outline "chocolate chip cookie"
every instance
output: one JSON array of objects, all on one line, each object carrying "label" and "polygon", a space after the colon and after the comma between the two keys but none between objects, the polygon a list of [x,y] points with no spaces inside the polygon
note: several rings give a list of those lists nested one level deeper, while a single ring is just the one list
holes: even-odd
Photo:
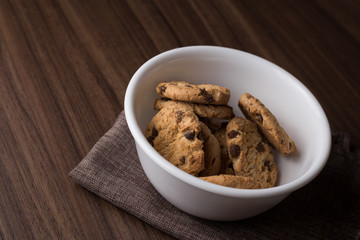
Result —
[{"label": "chocolate chip cookie", "polygon": [[238,105],[241,110],[246,117],[255,122],[263,134],[267,139],[272,146],[276,149],[283,155],[288,155],[292,153],[296,153],[297,149],[294,142],[280,125],[275,117],[259,100],[248,93],[244,93],[238,101]]},{"label": "chocolate chip cookie", "polygon": [[259,186],[255,180],[253,178],[249,177],[230,175],[224,174],[220,174],[220,175],[205,177],[200,177],[200,179],[216,184],[228,187],[246,189],[255,189],[259,188]]},{"label": "chocolate chip cookie", "polygon": [[204,153],[204,159],[205,169],[199,173],[199,176],[208,176],[220,174],[219,173],[221,165],[221,152],[219,143],[216,138],[211,132],[210,130],[204,123],[200,122],[202,130],[201,131],[201,135],[197,137],[204,140],[204,145],[203,149]]},{"label": "chocolate chip cookie", "polygon": [[153,118],[146,129],[145,136],[151,145],[155,148],[157,152],[174,165],[186,172],[192,175],[196,175],[205,168],[204,161],[203,140],[199,139],[199,133],[201,136],[201,125],[199,120],[191,108],[184,106],[168,106],[161,109]]},{"label": "chocolate chip cookie", "polygon": [[197,116],[204,118],[226,119],[230,119],[234,117],[234,115],[232,107],[225,105],[214,105],[186,102],[162,98],[160,99],[156,99],[154,104],[154,108],[155,110],[159,110],[166,106],[175,104],[182,105],[186,105],[192,108],[192,109]]},{"label": "chocolate chip cookie", "polygon": [[275,186],[277,175],[277,168],[272,154],[270,150],[270,146],[262,140],[262,136],[258,131],[256,124],[245,118],[236,117],[230,120],[226,128],[226,132],[227,146],[229,157],[232,161],[235,174],[236,175],[254,178],[257,183],[259,188],[266,188]]},{"label": "chocolate chip cookie", "polygon": [[225,105],[228,103],[230,96],[230,91],[226,88],[217,85],[205,84],[196,85],[183,81],[175,81],[171,82],[162,82],[156,87],[156,91],[159,96],[175,100],[198,103],[206,104],[221,105]]}]

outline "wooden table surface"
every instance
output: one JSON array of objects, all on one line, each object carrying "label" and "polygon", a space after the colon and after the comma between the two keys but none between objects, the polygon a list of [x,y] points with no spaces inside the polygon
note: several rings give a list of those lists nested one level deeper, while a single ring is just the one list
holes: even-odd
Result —
[{"label": "wooden table surface", "polygon": [[212,1],[134,0],[125,1],[35,0],[0,0],[0,212],[0,239],[172,239],[168,235],[145,223],[72,182],[68,177],[69,171],[76,166],[96,142],[112,125],[116,117],[123,109],[124,94],[128,83],[135,71],[148,59],[164,51],[178,47],[193,45],[213,45],[229,47],[249,52],[270,60],[290,72],[309,88],[318,99],[327,114],[332,130],[351,133],[353,146],[360,146],[360,1],[326,0],[303,1],[217,0]]}]

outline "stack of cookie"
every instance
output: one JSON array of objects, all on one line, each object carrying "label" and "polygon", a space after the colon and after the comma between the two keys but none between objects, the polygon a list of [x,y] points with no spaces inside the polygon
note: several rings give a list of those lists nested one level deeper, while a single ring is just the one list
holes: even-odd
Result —
[{"label": "stack of cookie", "polygon": [[274,187],[277,176],[277,170],[270,144],[280,152],[285,155],[296,152],[296,148],[294,143],[280,126],[274,117],[259,100],[246,93],[241,96],[238,103],[240,108],[248,119],[235,117],[232,109],[228,104],[230,97],[230,91],[224,87],[208,84],[195,85],[187,82],[162,82],[156,88],[157,93],[161,98],[155,100],[154,109],[159,111],[153,118],[147,127],[145,135],[150,144],[166,159],[177,167],[190,174],[201,178],[206,181],[230,187],[252,189]]}]

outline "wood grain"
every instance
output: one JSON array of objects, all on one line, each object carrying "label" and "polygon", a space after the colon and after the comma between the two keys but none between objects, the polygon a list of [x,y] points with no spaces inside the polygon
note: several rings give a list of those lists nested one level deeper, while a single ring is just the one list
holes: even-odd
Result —
[{"label": "wood grain", "polygon": [[351,134],[354,146],[360,146],[360,54],[359,1],[327,1],[323,0],[307,1],[238,1],[234,0],[194,1],[143,0],[115,1],[100,1],[0,0],[0,194],[0,239],[172,239],[167,234],[163,233],[71,182],[68,178],[68,172],[81,160],[94,144],[110,127],[122,109],[126,87],[131,77],[140,65],[158,53],[177,47],[192,45],[215,45],[235,48],[261,56],[279,65],[291,73],[310,89],[324,108],[333,131],[344,131]]}]

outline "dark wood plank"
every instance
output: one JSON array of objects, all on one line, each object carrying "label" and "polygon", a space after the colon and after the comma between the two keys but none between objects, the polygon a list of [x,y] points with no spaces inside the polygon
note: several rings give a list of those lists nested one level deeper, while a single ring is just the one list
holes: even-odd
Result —
[{"label": "dark wood plank", "polygon": [[96,142],[111,126],[122,109],[126,87],[131,77],[139,66],[154,55],[173,48],[191,45],[215,45],[235,48],[261,56],[288,70],[312,91],[326,111],[332,130],[350,132],[354,146],[360,146],[360,74],[358,70],[360,63],[359,1],[260,1],[256,0],[172,1],[165,0],[99,1],[0,0],[0,207],[0,239],[172,239],[167,235],[71,182],[68,178],[68,173],[86,154]]},{"label": "dark wood plank", "polygon": [[[142,234],[154,238],[165,235],[70,182],[67,176],[69,172],[104,132],[110,127],[117,115],[121,111],[124,91],[118,96],[114,95],[115,88],[125,89],[130,75],[135,69],[128,71],[126,81],[118,81],[120,74],[113,71],[122,71],[116,67],[108,71],[96,62],[101,49],[94,49],[91,53],[76,35],[60,7],[52,2],[39,5],[28,2],[21,2],[21,7],[8,2],[3,4],[2,32],[4,36],[1,53],[3,61],[1,92],[2,100],[1,113],[4,133],[0,136],[4,152],[3,157],[12,161],[2,161],[2,176],[7,176],[1,186],[8,188],[0,191],[6,195],[1,213],[5,213],[1,232],[5,239],[26,239],[30,238],[47,239],[63,238],[68,239],[96,239],[137,238],[134,229],[140,229]],[[105,80],[110,78],[117,83],[118,87],[113,87]],[[112,78],[105,74],[113,74]],[[104,66],[109,63],[103,61]],[[122,64],[112,63],[117,66]]]}]

